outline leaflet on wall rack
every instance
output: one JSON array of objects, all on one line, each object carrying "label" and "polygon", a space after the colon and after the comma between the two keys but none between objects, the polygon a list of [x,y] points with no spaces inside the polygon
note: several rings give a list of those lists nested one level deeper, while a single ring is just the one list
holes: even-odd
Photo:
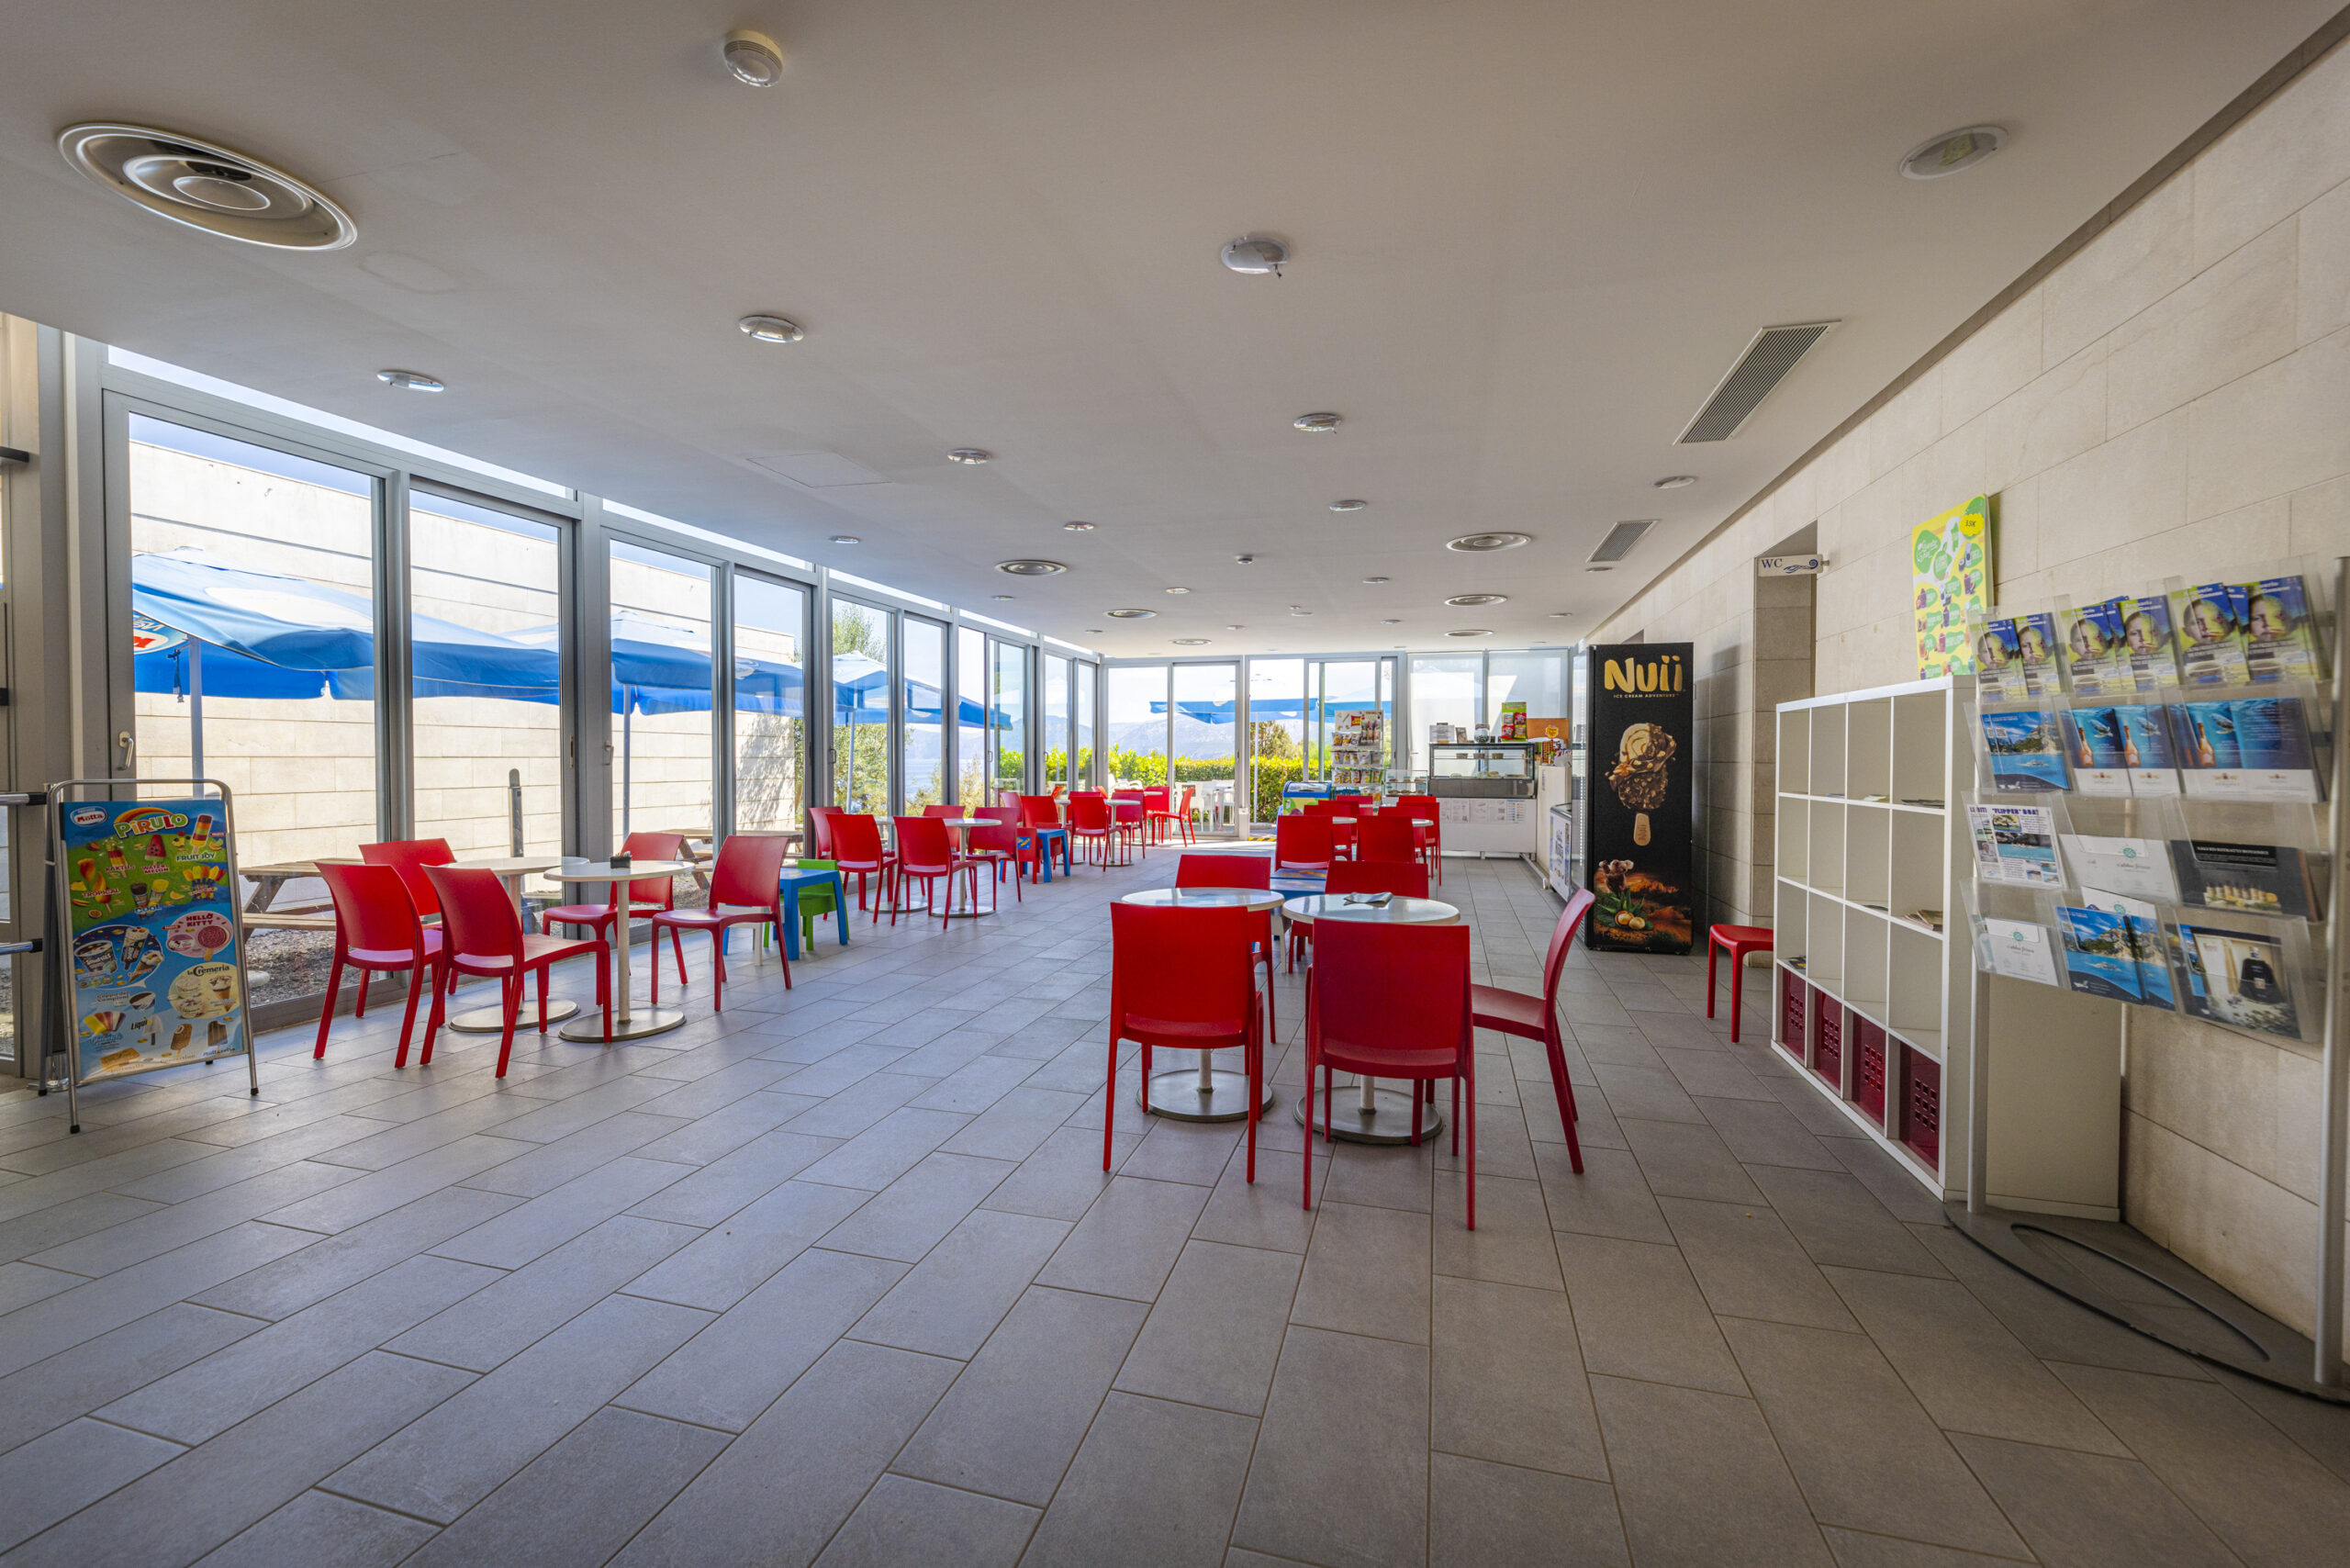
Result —
[{"label": "leaflet on wall rack", "polygon": [[2177,689],[2180,682],[2168,597],[2159,591],[2133,596],[2122,596],[2112,601],[2118,608],[2136,692],[2154,697]]},{"label": "leaflet on wall rack", "polygon": [[2168,846],[2177,882],[2177,902],[2191,909],[2233,912],[2303,919],[2315,918],[2307,866],[2301,850],[2290,846],[2190,839],[2175,841]]},{"label": "leaflet on wall rack", "polygon": [[2169,594],[2182,684],[2188,686],[2241,686],[2249,682],[2244,626],[2247,596],[2243,588],[2221,582],[2175,589]]},{"label": "leaflet on wall rack", "polygon": [[2076,882],[2084,889],[2165,902],[2179,902],[2179,883],[2175,876],[2169,845],[2161,839],[2098,836],[2066,834],[2060,840]]},{"label": "leaflet on wall rack", "polygon": [[2093,697],[2109,698],[2132,694],[2137,689],[2123,624],[2121,600],[2116,599],[2083,606],[2063,606],[2056,614],[2067,681],[2076,699]]},{"label": "leaflet on wall rack", "polygon": [[2135,1002],[2143,999],[2138,966],[2126,916],[2094,905],[2060,905],[2055,912],[2063,941],[2065,984],[2075,992]]},{"label": "leaflet on wall rack", "polygon": [[2250,679],[2257,685],[2271,682],[2314,682],[2322,678],[2323,663],[2316,618],[2310,609],[2304,578],[2297,573],[2259,579],[2245,586],[2245,657]]},{"label": "leaflet on wall rack", "polygon": [[2061,887],[2064,879],[2056,860],[2054,814],[2049,808],[2002,805],[1970,805],[1966,807],[1975,850],[1977,879],[1986,882],[2044,887]]},{"label": "leaflet on wall rack", "polygon": [[2264,933],[2183,924],[2178,927],[2180,955],[2188,980],[2187,1012],[2247,1031],[2294,1038],[2301,1037],[2301,1023],[2293,989],[2291,969],[2281,942]]},{"label": "leaflet on wall rack", "polygon": [[1980,725],[1995,788],[2000,791],[2032,792],[2064,791],[2069,785],[2068,770],[2060,727],[2050,711],[2037,709],[2001,712],[1981,713]]},{"label": "leaflet on wall rack", "polygon": [[2065,710],[2064,723],[2073,767],[2073,790],[2087,796],[2126,796],[2132,793],[2132,772],[2128,763],[2130,745],[2127,731],[2116,709],[2092,706]]},{"label": "leaflet on wall rack", "polygon": [[1982,921],[1984,938],[1977,948],[1991,973],[2053,987],[2060,985],[2046,930],[2034,923],[1986,918]]}]

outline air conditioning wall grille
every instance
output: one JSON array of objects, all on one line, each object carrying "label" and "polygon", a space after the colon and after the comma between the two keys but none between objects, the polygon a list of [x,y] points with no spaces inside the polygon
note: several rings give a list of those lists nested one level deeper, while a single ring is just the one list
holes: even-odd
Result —
[{"label": "air conditioning wall grille", "polygon": [[1760,330],[1676,441],[1680,444],[1718,442],[1732,438],[1805,355],[1840,322],[1827,321],[1769,327]]}]

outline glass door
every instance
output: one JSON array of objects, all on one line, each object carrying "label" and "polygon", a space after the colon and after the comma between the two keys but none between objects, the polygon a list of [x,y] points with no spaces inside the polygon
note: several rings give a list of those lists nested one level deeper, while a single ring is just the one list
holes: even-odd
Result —
[{"label": "glass door", "polygon": [[903,811],[911,814],[945,801],[947,778],[946,758],[946,629],[943,624],[910,613],[901,616],[903,672],[901,798]]},{"label": "glass door", "polygon": [[990,639],[992,658],[992,689],[990,709],[990,794],[977,804],[994,804],[1004,792],[1018,793],[1026,789],[1026,724],[1029,704],[1028,648],[1022,644]]},{"label": "glass door", "polygon": [[1108,667],[1107,672],[1107,787],[1113,790],[1154,786],[1167,782],[1168,771],[1169,667],[1163,665]]},{"label": "glass door", "polygon": [[1172,666],[1172,698],[1170,707],[1170,809],[1179,808],[1185,788],[1194,790],[1194,809],[1210,833],[1229,834],[1237,828],[1237,700],[1239,671],[1237,663],[1187,664]]},{"label": "glass door", "polygon": [[737,831],[778,832],[800,829],[805,806],[806,591],[799,587],[739,571],[735,574],[733,622],[733,722],[734,772],[733,828]]},{"label": "glass door", "polygon": [[889,611],[837,597],[831,601],[832,734],[832,804],[856,813],[890,814],[890,700],[893,677]]},{"label": "glass door", "polygon": [[1388,734],[1392,725],[1392,682],[1381,679],[1393,661],[1366,659],[1350,661],[1318,661],[1309,674],[1313,687],[1312,752],[1315,777],[1329,780],[1336,792],[1379,793],[1384,788]]},{"label": "glass door", "polygon": [[1068,786],[1073,750],[1069,731],[1070,709],[1071,660],[1057,655],[1043,656],[1042,748],[1043,767],[1039,781],[1047,791],[1055,785]]},{"label": "glass door", "polygon": [[715,755],[713,739],[712,569],[706,564],[615,540],[609,545],[611,612],[610,700],[618,718],[614,762],[612,845],[617,850],[631,831],[677,832],[700,839],[710,835]]},{"label": "glass door", "polygon": [[1094,788],[1096,780],[1096,688],[1098,666],[1080,661],[1074,665],[1071,790]]},{"label": "glass door", "polygon": [[1270,825],[1284,812],[1284,788],[1305,778],[1306,703],[1305,695],[1306,662],[1300,658],[1256,658],[1248,661],[1249,786],[1249,820],[1256,824]]}]

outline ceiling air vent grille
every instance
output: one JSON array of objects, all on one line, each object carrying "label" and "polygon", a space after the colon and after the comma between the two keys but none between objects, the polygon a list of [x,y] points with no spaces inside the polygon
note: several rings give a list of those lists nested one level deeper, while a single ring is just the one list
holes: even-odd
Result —
[{"label": "ceiling air vent grille", "polygon": [[1639,520],[1617,522],[1588,558],[1593,563],[1614,563],[1623,560],[1658,520]]},{"label": "ceiling air vent grille", "polygon": [[1839,322],[1828,321],[1769,327],[1760,331],[1680,436],[1676,443],[1716,442],[1732,438],[1802,358]]}]

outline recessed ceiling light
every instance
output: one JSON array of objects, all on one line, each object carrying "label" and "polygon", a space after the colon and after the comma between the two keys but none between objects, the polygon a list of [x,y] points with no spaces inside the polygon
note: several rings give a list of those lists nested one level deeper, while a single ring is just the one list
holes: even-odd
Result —
[{"label": "recessed ceiling light", "polygon": [[987,450],[975,448],[960,448],[950,450],[946,455],[949,461],[958,464],[969,465],[984,465],[991,460],[992,454]]},{"label": "recessed ceiling light", "polygon": [[1062,574],[1068,570],[1064,563],[1043,559],[1014,559],[998,563],[995,569],[1002,573],[1018,577],[1041,577]]},{"label": "recessed ceiling light", "polygon": [[780,78],[784,64],[782,52],[774,40],[764,34],[747,29],[739,29],[726,34],[722,45],[722,56],[730,73],[739,81],[749,85],[761,87],[772,84]]},{"label": "recessed ceiling light", "polygon": [[1401,623],[1399,619],[1384,619],[1381,623],[1384,625],[1393,625]]},{"label": "recessed ceiling light", "polygon": [[1228,624],[1225,629],[1228,631],[1237,632],[1244,629],[1244,626],[1240,624]]},{"label": "recessed ceiling light", "polygon": [[420,392],[436,393],[444,390],[444,384],[439,379],[423,373],[402,369],[385,369],[377,373],[378,379],[393,387]]},{"label": "recessed ceiling light", "polygon": [[1250,554],[1240,554],[1234,557],[1235,563],[1245,566],[1255,564],[1256,557]]},{"label": "recessed ceiling light", "polygon": [[1221,250],[1222,263],[1234,272],[1249,275],[1278,274],[1290,257],[1289,248],[1281,241],[1262,236],[1244,236],[1225,243]]},{"label": "recessed ceiling light", "polygon": [[738,320],[738,329],[757,342],[788,343],[801,341],[803,330],[797,323],[779,316],[754,313]]},{"label": "recessed ceiling light", "polygon": [[1310,433],[1325,433],[1335,431],[1343,421],[1343,416],[1336,412],[1319,411],[1298,416],[1292,422],[1294,429]]},{"label": "recessed ceiling light", "polygon": [[1089,628],[1085,634],[1093,635],[1102,635],[1106,634],[1105,629],[1096,628]]},{"label": "recessed ceiling light", "polygon": [[1189,587],[1168,587],[1164,591],[1170,595],[1185,595],[1192,591]]},{"label": "recessed ceiling light", "polygon": [[1103,612],[1110,618],[1127,620],[1136,620],[1152,618],[1158,613],[1154,610],[1143,608],[1119,608]]},{"label": "recessed ceiling light", "polygon": [[1993,125],[1980,125],[1942,134],[1920,144],[1904,156],[1897,168],[1901,177],[1917,180],[1940,178],[1971,167],[2003,149],[2009,135],[2002,128]]},{"label": "recessed ceiling light", "polygon": [[1548,612],[1548,618],[1558,619],[1571,618],[1574,612],[1567,610]]},{"label": "recessed ceiling light", "polygon": [[1293,610],[1289,612],[1292,617],[1299,618],[1310,616],[1314,611],[1304,610]]},{"label": "recessed ceiling light", "polygon": [[1693,475],[1675,475],[1662,477],[1653,481],[1652,487],[1662,490],[1676,489],[1688,487],[1697,482],[1697,476]]},{"label": "recessed ceiling light", "polygon": [[1390,581],[1389,577],[1382,576],[1365,577],[1361,581],[1366,585],[1383,585]]},{"label": "recessed ceiling light", "polygon": [[1531,543],[1530,536],[1518,532],[1494,532],[1471,534],[1449,541],[1445,548],[1459,553],[1490,553],[1517,548]]},{"label": "recessed ceiling light", "polygon": [[1204,638],[1192,637],[1170,639],[1174,645],[1191,646],[1208,645],[1211,640]]},{"label": "recessed ceiling light", "polygon": [[1012,601],[1014,596],[1008,594],[996,594],[991,596],[992,599],[999,601]]},{"label": "recessed ceiling light", "polygon": [[1360,498],[1344,498],[1329,503],[1328,510],[1344,513],[1358,511],[1366,509],[1369,504],[1367,500]]},{"label": "recessed ceiling light", "polygon": [[1073,521],[1063,524],[1064,531],[1079,532],[1094,531],[1097,525],[1093,522]]},{"label": "recessed ceiling light", "polygon": [[1472,638],[1492,635],[1490,629],[1462,629],[1447,632],[1446,636],[1456,638]]},{"label": "recessed ceiling light", "polygon": [[1592,573],[1603,573],[1612,570],[1612,566],[1603,564],[1586,565],[1585,571]]},{"label": "recessed ceiling light", "polygon": [[1450,597],[1445,601],[1449,606],[1466,608],[1500,604],[1507,601],[1507,596],[1491,593],[1470,593]]},{"label": "recessed ceiling light", "polygon": [[830,542],[838,544],[857,544],[862,543],[861,537],[848,534],[834,534],[830,537]]}]

